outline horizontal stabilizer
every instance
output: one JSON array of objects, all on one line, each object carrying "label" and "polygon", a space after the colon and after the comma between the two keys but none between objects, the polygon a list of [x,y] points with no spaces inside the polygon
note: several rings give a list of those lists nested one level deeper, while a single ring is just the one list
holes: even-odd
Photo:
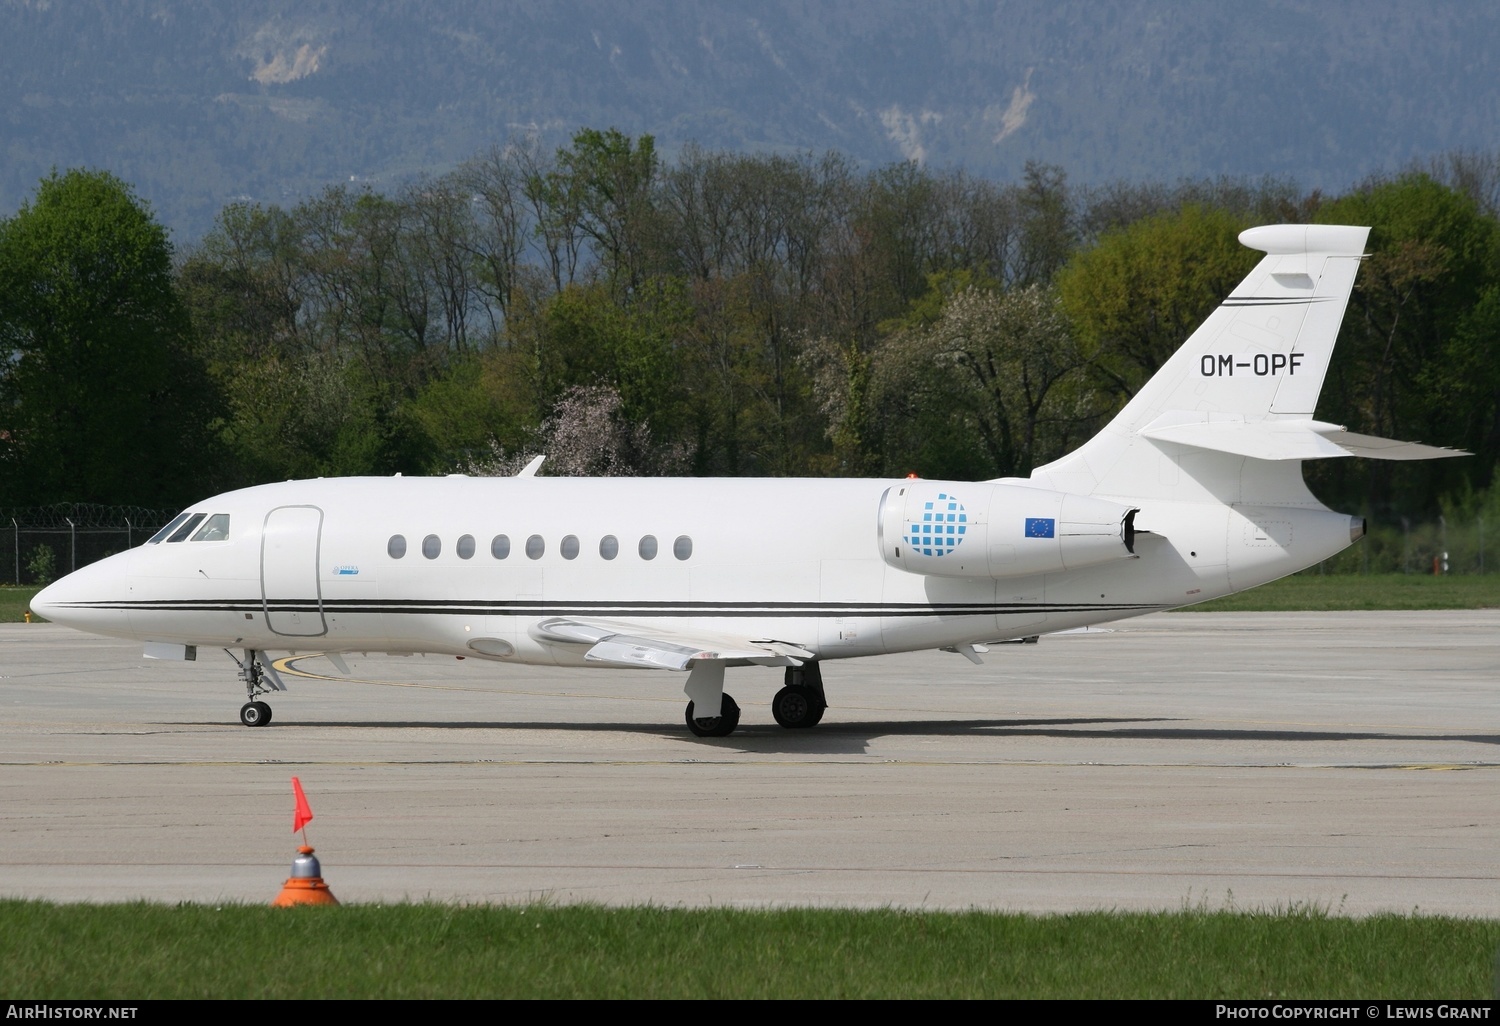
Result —
[{"label": "horizontal stabilizer", "polygon": [[1340,430],[1327,434],[1327,438],[1348,451],[1350,455],[1387,460],[1418,460],[1473,455],[1466,451],[1411,442],[1406,442]]},{"label": "horizontal stabilizer", "polygon": [[1258,459],[1276,461],[1353,456],[1390,460],[1418,460],[1470,455],[1464,451],[1353,433],[1338,425],[1307,419],[1286,419],[1251,421],[1240,419],[1206,419],[1207,415],[1174,411],[1159,416],[1139,433],[1146,438]]}]

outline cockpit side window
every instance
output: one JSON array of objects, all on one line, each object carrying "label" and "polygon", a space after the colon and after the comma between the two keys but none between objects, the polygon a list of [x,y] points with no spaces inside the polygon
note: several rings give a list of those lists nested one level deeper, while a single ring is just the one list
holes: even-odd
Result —
[{"label": "cockpit side window", "polygon": [[226,540],[229,533],[230,515],[219,513],[210,517],[192,538],[193,542]]},{"label": "cockpit side window", "polygon": [[148,539],[147,544],[157,544],[161,542],[180,526],[189,516],[189,512],[184,512],[180,514],[150,538]]},{"label": "cockpit side window", "polygon": [[186,522],[167,538],[168,543],[180,542],[188,538],[195,528],[208,515],[204,513],[198,513],[192,515]]}]

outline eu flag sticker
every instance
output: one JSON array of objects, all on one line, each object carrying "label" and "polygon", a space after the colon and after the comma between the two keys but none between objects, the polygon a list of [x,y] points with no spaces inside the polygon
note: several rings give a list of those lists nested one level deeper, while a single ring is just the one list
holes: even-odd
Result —
[{"label": "eu flag sticker", "polygon": [[1053,538],[1055,534],[1055,518],[1026,518],[1025,525],[1025,536],[1031,538]]}]

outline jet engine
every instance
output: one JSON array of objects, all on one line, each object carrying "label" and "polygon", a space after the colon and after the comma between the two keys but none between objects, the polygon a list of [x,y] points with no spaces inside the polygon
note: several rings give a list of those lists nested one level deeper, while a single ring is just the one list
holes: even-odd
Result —
[{"label": "jet engine", "polygon": [[1134,517],[1138,509],[1090,497],[1014,484],[909,481],[889,488],[881,498],[878,535],[883,558],[889,565],[912,573],[950,577],[1007,578],[1068,570],[1134,557]]}]

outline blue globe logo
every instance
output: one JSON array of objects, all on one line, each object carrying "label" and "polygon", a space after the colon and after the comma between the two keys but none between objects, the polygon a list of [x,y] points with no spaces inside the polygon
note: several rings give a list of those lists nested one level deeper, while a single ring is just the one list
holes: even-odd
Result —
[{"label": "blue globe logo", "polygon": [[908,521],[903,539],[917,553],[927,556],[942,556],[952,552],[963,541],[967,525],[967,517],[964,506],[953,496],[939,493],[935,501],[925,501],[920,520],[912,519]]}]

